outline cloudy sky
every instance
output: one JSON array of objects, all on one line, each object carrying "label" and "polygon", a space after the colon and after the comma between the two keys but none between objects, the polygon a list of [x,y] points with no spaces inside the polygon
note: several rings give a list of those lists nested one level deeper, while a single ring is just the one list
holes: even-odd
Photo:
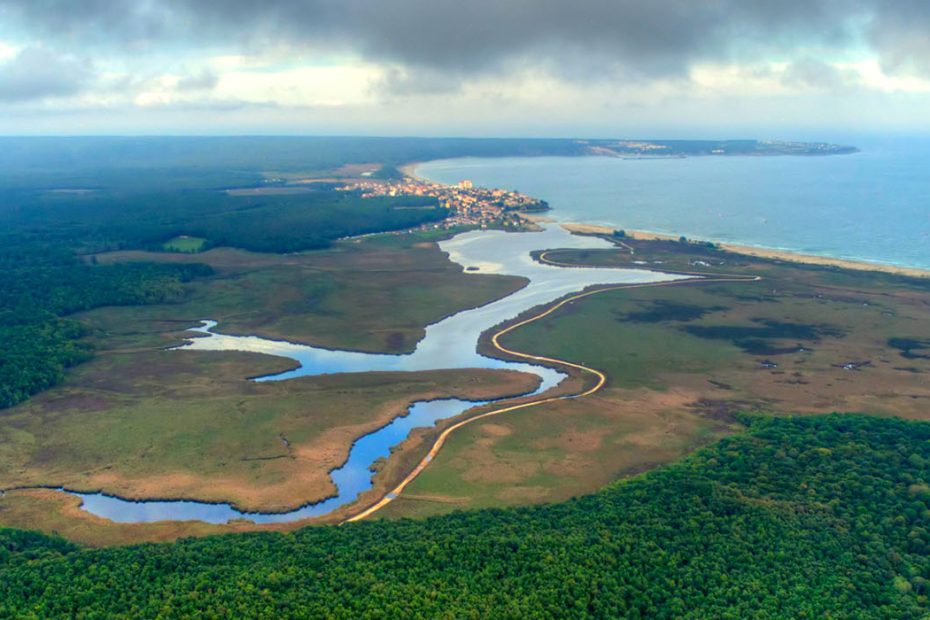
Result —
[{"label": "cloudy sky", "polygon": [[165,0],[0,0],[0,134],[300,133],[307,134],[607,136],[733,136],[747,134],[786,137],[845,132],[930,131],[930,2],[924,0]]}]

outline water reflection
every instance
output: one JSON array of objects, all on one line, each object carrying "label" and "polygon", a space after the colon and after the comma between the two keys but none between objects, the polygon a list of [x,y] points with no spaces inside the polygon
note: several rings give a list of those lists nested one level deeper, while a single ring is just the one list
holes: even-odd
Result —
[{"label": "water reflection", "polygon": [[530,257],[532,251],[549,248],[608,248],[612,245],[600,238],[571,235],[559,227],[549,227],[540,233],[508,233],[501,231],[472,231],[440,243],[440,247],[456,262],[469,269],[468,274],[502,274],[527,278],[530,283],[513,294],[480,307],[463,311],[427,327],[425,336],[412,354],[400,355],[333,350],[248,336],[231,336],[211,331],[216,324],[211,321],[194,330],[208,336],[191,340],[180,349],[207,351],[235,350],[263,353],[293,359],[301,365],[295,370],[264,377],[257,380],[283,380],[301,376],[334,373],[379,371],[414,371],[467,368],[513,369],[539,375],[544,382],[543,389],[550,387],[562,377],[559,373],[537,366],[494,359],[479,354],[476,349],[480,335],[492,327],[533,307],[596,284],[651,282],[678,279],[682,276],[639,270],[583,268],[566,269],[538,263]]},{"label": "water reflection", "polygon": [[131,501],[99,493],[70,493],[83,499],[82,509],[116,522],[149,522],[169,520],[179,521],[196,520],[217,524],[224,524],[236,519],[246,519],[260,524],[285,523],[324,515],[356,499],[358,495],[372,487],[372,465],[380,459],[389,457],[391,448],[405,440],[413,429],[434,426],[437,421],[453,416],[469,408],[485,403],[451,399],[420,401],[411,406],[407,415],[398,417],[382,428],[357,440],[351,449],[347,462],[341,467],[332,471],[330,475],[338,490],[337,495],[317,503],[305,505],[293,511],[282,513],[240,512],[227,503],[213,503],[179,500],[153,501]]},{"label": "water reflection", "polygon": [[[554,226],[535,233],[508,233],[501,231],[473,231],[440,243],[441,249],[471,274],[501,274],[528,278],[528,284],[515,293],[481,307],[463,311],[427,327],[426,334],[413,353],[405,355],[378,354],[333,350],[249,336],[233,336],[215,332],[216,321],[204,321],[202,326],[192,329],[204,335],[187,341],[179,350],[256,352],[293,359],[301,365],[293,370],[260,378],[256,381],[280,381],[302,376],[354,372],[484,368],[517,370],[537,375],[542,380],[537,393],[557,385],[566,375],[553,369],[530,364],[505,361],[479,355],[477,346],[480,334],[526,310],[594,285],[667,281],[683,276],[629,269],[561,268],[538,263],[530,257],[532,251],[553,248],[595,249],[612,247],[607,241],[592,237],[578,237]],[[129,501],[101,494],[73,493],[84,500],[83,509],[117,522],[139,522],[169,520],[199,520],[217,524],[243,518],[259,523],[281,523],[322,515],[353,501],[372,486],[372,464],[390,454],[390,449],[405,440],[413,428],[434,426],[437,421],[460,414],[478,403],[454,399],[415,402],[406,413],[384,427],[357,440],[351,448],[346,464],[330,473],[338,493],[329,499],[286,513],[240,513],[227,504],[214,504],[191,501]]]}]

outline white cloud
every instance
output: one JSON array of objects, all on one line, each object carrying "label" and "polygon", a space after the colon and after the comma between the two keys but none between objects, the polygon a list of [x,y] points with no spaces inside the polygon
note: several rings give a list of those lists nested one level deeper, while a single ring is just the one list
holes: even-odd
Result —
[{"label": "white cloud", "polygon": [[21,46],[14,45],[6,42],[0,41],[0,62],[5,61],[13,57],[21,50]]},{"label": "white cloud", "polygon": [[[920,77],[885,73],[878,59],[865,57],[843,62],[819,60],[811,56],[774,62],[696,64],[687,75],[633,80],[607,73],[600,79],[572,79],[542,64],[515,64],[502,71],[463,76],[410,70],[390,64],[380,65],[353,58],[290,57],[277,54],[120,58],[94,65],[95,74],[69,90],[59,90],[32,106],[37,126],[47,127],[52,115],[82,120],[71,124],[89,132],[113,131],[120,119],[124,126],[152,132],[217,131],[254,132],[298,130],[303,132],[388,134],[621,135],[643,134],[637,127],[706,127],[787,125],[888,123],[887,106],[896,96],[907,95],[895,109],[899,119],[930,129],[930,119],[920,112],[929,100],[930,82]],[[16,123],[0,123],[0,131],[22,131],[29,112],[20,103],[0,104],[8,112],[16,108]],[[22,49],[0,46],[0,55],[7,48],[7,64],[21,54]]]},{"label": "white cloud", "polygon": [[885,65],[877,60],[873,59],[848,65],[857,71],[862,78],[863,84],[870,89],[885,93],[930,93],[930,76],[901,74],[887,71]]},{"label": "white cloud", "polygon": [[311,66],[260,71],[236,70],[220,74],[214,93],[217,98],[233,98],[254,102],[272,102],[285,106],[340,106],[372,103],[374,99],[370,86],[372,82],[383,78],[384,71],[376,67],[363,65],[341,66]]}]

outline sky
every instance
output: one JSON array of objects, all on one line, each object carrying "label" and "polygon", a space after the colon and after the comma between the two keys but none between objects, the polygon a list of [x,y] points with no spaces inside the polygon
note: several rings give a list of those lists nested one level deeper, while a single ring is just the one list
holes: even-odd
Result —
[{"label": "sky", "polygon": [[755,137],[806,138],[867,132],[930,132],[930,2],[924,0],[135,0],[0,0],[0,134],[254,134],[621,137]]}]

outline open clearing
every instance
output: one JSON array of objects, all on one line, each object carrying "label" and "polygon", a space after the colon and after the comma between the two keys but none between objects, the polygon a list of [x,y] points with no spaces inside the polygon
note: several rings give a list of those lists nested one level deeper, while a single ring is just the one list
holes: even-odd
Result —
[{"label": "open clearing", "polygon": [[166,252],[189,253],[197,253],[202,251],[207,241],[205,238],[183,235],[177,236],[165,242],[162,247]]}]

